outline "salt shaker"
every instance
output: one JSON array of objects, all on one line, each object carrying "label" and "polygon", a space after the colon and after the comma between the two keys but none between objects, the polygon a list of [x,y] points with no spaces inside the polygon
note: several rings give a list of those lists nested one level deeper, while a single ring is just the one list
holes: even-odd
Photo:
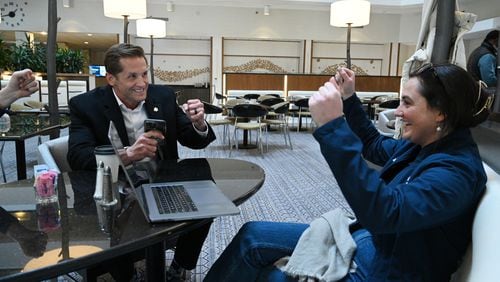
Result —
[{"label": "salt shaker", "polygon": [[96,179],[95,187],[95,191],[93,196],[95,200],[102,200],[103,194],[103,181],[104,167],[104,163],[101,161],[99,161],[99,165],[97,166]]}]

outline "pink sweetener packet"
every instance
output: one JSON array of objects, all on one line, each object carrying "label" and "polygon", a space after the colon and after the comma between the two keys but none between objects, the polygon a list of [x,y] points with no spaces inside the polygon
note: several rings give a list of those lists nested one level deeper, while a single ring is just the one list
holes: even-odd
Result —
[{"label": "pink sweetener packet", "polygon": [[48,170],[46,171],[41,172],[36,176],[34,186],[36,194],[41,198],[47,198],[56,196],[56,186],[58,173],[52,170]]}]

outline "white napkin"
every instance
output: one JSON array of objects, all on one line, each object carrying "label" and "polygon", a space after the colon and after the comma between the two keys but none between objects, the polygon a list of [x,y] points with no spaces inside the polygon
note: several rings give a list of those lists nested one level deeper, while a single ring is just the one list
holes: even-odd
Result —
[{"label": "white napkin", "polygon": [[335,209],[324,214],[319,218],[314,220],[301,236],[294,251],[290,257],[285,257],[277,261],[275,265],[290,276],[298,277],[300,281],[316,280],[323,281],[336,281],[344,277],[351,268],[355,268],[355,264],[351,264],[352,258],[356,249],[356,245],[349,231],[350,224],[354,223],[355,219],[351,216],[346,215],[341,209]]}]

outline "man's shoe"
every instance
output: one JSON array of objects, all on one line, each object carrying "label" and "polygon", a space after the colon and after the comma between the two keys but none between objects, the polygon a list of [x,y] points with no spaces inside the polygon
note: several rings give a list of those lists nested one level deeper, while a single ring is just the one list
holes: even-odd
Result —
[{"label": "man's shoe", "polygon": [[181,282],[190,281],[191,279],[191,271],[185,269],[181,267],[174,267],[170,266],[166,273],[166,281],[169,282]]}]

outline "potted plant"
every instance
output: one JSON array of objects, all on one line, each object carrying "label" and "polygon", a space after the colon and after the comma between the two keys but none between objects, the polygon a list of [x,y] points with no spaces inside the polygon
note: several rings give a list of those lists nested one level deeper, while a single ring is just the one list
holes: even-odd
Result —
[{"label": "potted plant", "polygon": [[4,41],[0,38],[0,73],[4,70],[9,63],[10,61],[10,49],[5,45]]},{"label": "potted plant", "polygon": [[[2,42],[0,42],[0,67],[3,67],[8,70],[12,71],[29,68],[35,72],[46,73],[47,71],[47,48],[45,44],[39,43],[32,45],[27,41],[20,44],[12,46],[10,48],[2,48]],[[67,48],[58,48],[56,52],[56,72],[61,73],[79,73],[82,71],[84,64],[84,57],[81,50],[74,50]],[[2,61],[2,54],[3,54],[5,61]],[[2,52],[3,49],[6,52]]]},{"label": "potted plant", "polygon": [[35,72],[46,72],[46,47],[41,44],[36,44],[32,47],[28,42],[23,42],[22,44],[13,46],[11,47],[10,58],[10,62],[5,67],[12,71],[19,70],[26,68],[29,68]]},{"label": "potted plant", "polygon": [[79,50],[74,50],[67,48],[58,48],[56,55],[56,69],[58,73],[79,73],[82,71],[84,64],[84,58],[83,53]]}]

